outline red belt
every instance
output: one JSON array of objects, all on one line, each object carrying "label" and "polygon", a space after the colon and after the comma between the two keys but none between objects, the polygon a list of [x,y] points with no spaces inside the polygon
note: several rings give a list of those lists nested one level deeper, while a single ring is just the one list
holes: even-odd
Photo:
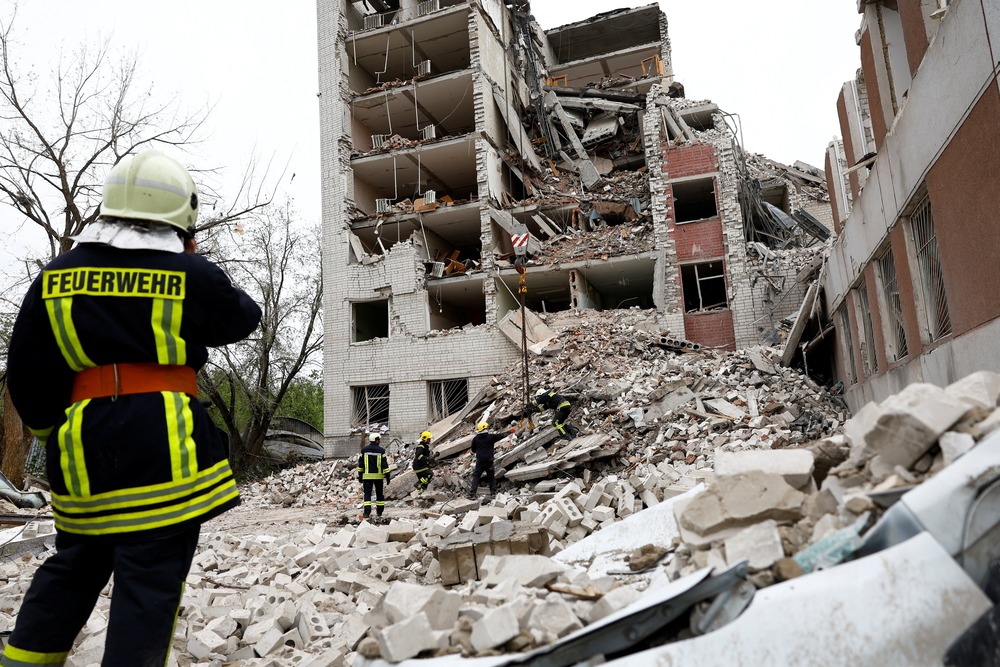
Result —
[{"label": "red belt", "polygon": [[70,400],[75,403],[82,400],[132,394],[167,391],[186,393],[196,398],[197,394],[196,374],[193,368],[185,365],[164,365],[153,363],[119,363],[88,368],[76,374]]}]

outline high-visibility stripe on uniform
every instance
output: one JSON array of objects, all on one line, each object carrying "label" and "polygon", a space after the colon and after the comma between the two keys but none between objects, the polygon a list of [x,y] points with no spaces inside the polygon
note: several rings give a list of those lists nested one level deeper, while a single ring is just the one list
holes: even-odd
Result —
[{"label": "high-visibility stripe on uniform", "polygon": [[66,412],[67,418],[60,428],[58,435],[60,465],[67,490],[74,496],[90,496],[90,485],[85,460],[81,435],[83,422],[83,410],[90,401],[86,399],[70,406]]},{"label": "high-visibility stripe on uniform", "polygon": [[157,360],[160,364],[175,365],[184,365],[187,361],[185,341],[180,335],[183,307],[181,302],[169,299],[158,298],[153,300],[151,323],[157,350]]},{"label": "high-visibility stripe on uniform", "polygon": [[194,420],[190,407],[190,397],[186,394],[165,391],[161,393],[164,401],[168,444],[170,455],[172,475],[172,479],[176,482],[192,477],[197,471],[196,444],[191,434],[191,426]]},{"label": "high-visibility stripe on uniform", "polygon": [[0,665],[4,667],[53,667],[63,665],[68,657],[68,651],[62,652],[37,652],[24,650],[9,644],[5,647]]},{"label": "high-visibility stripe on uniform", "polygon": [[383,459],[381,454],[365,454],[363,458],[364,460],[364,469],[359,467],[359,471],[363,472],[363,479],[375,480],[376,479],[380,480],[384,478],[384,474],[385,470],[382,469],[381,464]]},{"label": "high-visibility stripe on uniform", "polygon": [[239,493],[234,480],[231,478],[221,485],[179,504],[140,512],[113,514],[90,518],[77,518],[60,514],[53,503],[53,516],[57,529],[77,534],[90,535],[103,535],[153,529],[178,524],[205,514],[215,508],[238,497]]},{"label": "high-visibility stripe on uniform", "polygon": [[142,507],[159,504],[186,497],[203,489],[211,487],[232,474],[227,461],[223,460],[210,468],[200,471],[191,478],[180,483],[174,482],[166,482],[154,485],[117,490],[94,495],[84,498],[71,495],[51,493],[53,509],[65,515],[85,514]]},{"label": "high-visibility stripe on uniform", "polygon": [[75,371],[80,371],[97,365],[89,359],[83,349],[71,317],[72,303],[72,297],[48,299],[45,302],[51,325],[58,345],[68,365]]}]

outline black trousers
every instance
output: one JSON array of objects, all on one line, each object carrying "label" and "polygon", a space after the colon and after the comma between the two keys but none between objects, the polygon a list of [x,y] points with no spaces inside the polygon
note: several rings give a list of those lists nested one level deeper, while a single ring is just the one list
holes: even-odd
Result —
[{"label": "black trousers", "polygon": [[372,492],[374,491],[377,516],[382,516],[384,509],[384,484],[381,478],[376,480],[362,480],[364,497],[363,514],[367,518],[371,513],[371,508]]},{"label": "black trousers", "polygon": [[15,627],[0,665],[62,664],[76,637],[88,619],[102,590],[113,574],[114,579],[102,667],[141,667],[165,664],[171,645],[184,585],[198,541],[200,526],[196,525],[167,537],[145,540],[132,536],[119,539],[82,538],[62,533],[57,534],[56,552],[38,568],[17,615]]},{"label": "black trousers", "polygon": [[496,495],[496,486],[494,464],[494,460],[481,460],[477,459],[471,482],[470,495],[475,495],[478,489],[481,476],[485,473],[488,486],[491,494]]},{"label": "black trousers", "polygon": [[434,476],[433,471],[426,469],[416,473],[418,481],[415,488],[421,491],[425,490],[429,485]]}]

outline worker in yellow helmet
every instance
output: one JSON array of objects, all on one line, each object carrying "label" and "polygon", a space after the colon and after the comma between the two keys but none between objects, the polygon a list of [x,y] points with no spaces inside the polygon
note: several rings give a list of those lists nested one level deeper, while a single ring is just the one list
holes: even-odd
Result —
[{"label": "worker in yellow helmet", "polygon": [[208,360],[208,348],[234,343],[250,335],[258,325],[262,311],[219,267],[195,252],[194,234],[199,202],[191,175],[181,164],[153,150],[122,158],[107,174],[99,216],[75,238],[76,246],[44,267],[27,292],[11,334],[7,367],[10,395],[21,418],[45,446],[57,549],[36,571],[0,663],[5,666],[61,665],[113,573],[114,583],[102,665],[163,665],[167,660],[183,589],[203,522],[239,504],[239,494],[227,458],[228,439],[213,423],[198,396],[196,373]]},{"label": "worker in yellow helmet", "polygon": [[434,476],[431,468],[434,462],[434,456],[430,449],[432,434],[430,431],[424,431],[420,436],[419,441],[416,445],[412,465],[413,470],[417,477],[416,489],[420,494],[425,492]]},{"label": "worker in yellow helmet", "polygon": [[485,474],[491,497],[496,495],[496,484],[494,466],[494,452],[495,444],[516,431],[512,428],[498,433],[488,433],[489,424],[485,421],[480,421],[476,427],[477,433],[473,438],[470,447],[476,458],[476,462],[471,481],[468,497],[473,499],[477,497],[477,493],[481,477]]}]

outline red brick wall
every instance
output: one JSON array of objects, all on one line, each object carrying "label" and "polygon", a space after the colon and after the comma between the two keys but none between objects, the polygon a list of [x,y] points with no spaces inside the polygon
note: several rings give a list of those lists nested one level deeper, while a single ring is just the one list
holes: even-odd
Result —
[{"label": "red brick wall", "polygon": [[[850,167],[857,163],[859,157],[854,149],[853,142],[850,130],[849,118],[847,112],[845,92],[842,87],[841,93],[838,98],[837,107],[847,166]],[[852,201],[858,197],[860,190],[860,185],[856,171],[848,175],[848,178]]]},{"label": "red brick wall", "polygon": [[696,313],[684,313],[685,339],[708,347],[720,347],[727,350],[735,350],[735,336],[732,311],[728,309],[724,310]]},{"label": "red brick wall", "polygon": [[670,147],[663,154],[663,170],[668,178],[679,178],[710,173],[718,170],[718,161],[714,146],[694,144],[694,145]]},{"label": "red brick wall", "polygon": [[[836,233],[840,235],[841,229],[840,220],[841,214],[839,210],[840,199],[836,196],[836,191],[834,187],[835,179],[835,168],[828,149],[825,156],[825,163],[824,167],[827,183],[833,221]],[[839,171],[839,164],[837,167]]]},{"label": "red brick wall", "polygon": [[[870,38],[870,30],[866,30],[862,36],[861,47],[861,58],[868,97],[869,108],[872,121],[872,126],[876,150],[882,147],[883,142],[888,130],[886,123],[886,116],[885,107],[891,111],[891,101],[887,100],[884,109],[879,87],[876,66],[875,55]],[[884,56],[880,52],[879,57]]]},{"label": "red brick wall", "polygon": [[670,225],[677,252],[677,259],[682,262],[697,259],[714,259],[725,256],[723,229],[721,221],[717,219],[711,219],[677,225],[671,223]]},{"label": "red brick wall", "polygon": [[904,39],[911,76],[915,75],[917,69],[928,47],[928,41],[923,12],[921,8],[921,0],[899,0],[898,7],[902,25]]}]

